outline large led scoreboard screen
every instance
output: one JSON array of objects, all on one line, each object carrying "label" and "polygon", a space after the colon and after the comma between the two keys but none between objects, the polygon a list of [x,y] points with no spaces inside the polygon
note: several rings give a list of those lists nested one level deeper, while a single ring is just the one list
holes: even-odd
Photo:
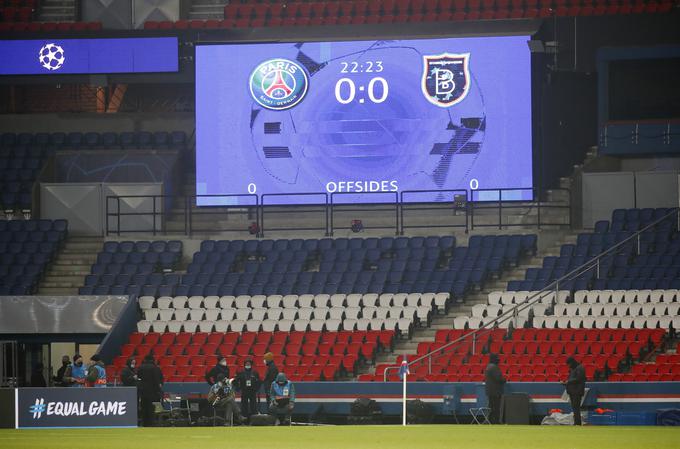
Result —
[{"label": "large led scoreboard screen", "polygon": [[[394,194],[377,195],[366,192],[438,191],[418,196],[418,201],[452,200],[440,191],[457,189],[520,188],[532,187],[532,140],[530,55],[527,36],[434,39],[205,45],[196,48],[197,195],[249,194],[272,194],[352,192],[351,202],[394,201]],[[200,205],[253,204],[248,197],[201,197]],[[320,196],[275,196],[271,202],[287,203],[320,202]]]}]

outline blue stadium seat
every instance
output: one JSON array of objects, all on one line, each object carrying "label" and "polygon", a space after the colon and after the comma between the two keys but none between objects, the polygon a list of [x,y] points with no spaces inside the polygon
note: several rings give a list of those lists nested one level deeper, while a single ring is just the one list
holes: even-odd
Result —
[{"label": "blue stadium seat", "polygon": [[133,149],[137,147],[136,135],[132,132],[122,132],[120,135],[120,145],[122,149]]},{"label": "blue stadium seat", "polygon": [[89,149],[95,149],[99,147],[101,143],[101,135],[97,132],[88,132],[84,134],[82,141],[82,147]]},{"label": "blue stadium seat", "polygon": [[83,144],[83,134],[80,132],[69,132],[66,137],[66,141],[65,145],[69,148],[74,149],[80,149]]},{"label": "blue stadium seat", "polygon": [[186,133],[183,131],[173,131],[170,136],[170,144],[171,148],[176,149],[184,149],[186,145]]},{"label": "blue stadium seat", "polygon": [[65,133],[61,132],[55,132],[50,135],[50,145],[55,147],[60,148],[66,145],[67,141],[67,138]]},{"label": "blue stadium seat", "polygon": [[169,148],[170,142],[170,137],[168,132],[161,131],[153,133],[153,147],[157,149],[165,149]]},{"label": "blue stadium seat", "polygon": [[106,149],[114,149],[119,147],[118,142],[118,135],[114,132],[104,132],[101,136],[101,146]]},{"label": "blue stadium seat", "polygon": [[11,147],[15,146],[17,138],[15,133],[3,133],[0,137],[0,146],[5,147]]},{"label": "blue stadium seat", "polygon": [[137,133],[137,148],[142,149],[153,149],[153,138],[151,133],[147,131],[141,131]]}]

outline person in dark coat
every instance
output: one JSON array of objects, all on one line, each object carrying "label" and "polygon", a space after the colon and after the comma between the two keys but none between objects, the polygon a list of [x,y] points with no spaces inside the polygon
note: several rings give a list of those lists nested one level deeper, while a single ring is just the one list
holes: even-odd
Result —
[{"label": "person in dark coat", "polygon": [[68,355],[64,355],[62,358],[62,366],[58,369],[57,374],[53,377],[54,385],[60,387],[65,387],[69,386],[68,382],[64,378],[65,374],[70,366],[70,359]]},{"label": "person in dark coat", "polygon": [[271,352],[267,352],[269,353],[264,354],[264,361],[267,367],[267,370],[264,378],[262,384],[264,386],[264,390],[266,398],[266,403],[268,408],[270,401],[270,387],[272,383],[276,380],[279,371],[274,362],[274,356]]},{"label": "person in dark coat", "polygon": [[43,374],[43,370],[44,366],[42,363],[37,363],[34,367],[31,376],[31,387],[45,387],[47,386],[45,378]]},{"label": "person in dark coat", "polygon": [[234,381],[234,388],[241,393],[241,412],[246,419],[249,419],[251,415],[258,413],[257,406],[257,393],[261,385],[261,381],[258,373],[253,368],[253,364],[251,359],[247,359],[244,363],[244,370],[238,373]]},{"label": "person in dark coat", "polygon": [[141,399],[142,419],[144,427],[149,427],[155,425],[153,402],[160,402],[162,393],[163,377],[161,370],[155,363],[152,355],[147,355],[138,370],[137,374],[140,383],[139,386]]},{"label": "person in dark coat", "polygon": [[574,418],[574,425],[582,425],[580,412],[581,404],[585,391],[586,376],[584,367],[572,357],[567,358],[567,364],[570,369],[569,376],[566,382],[562,382],[566,386],[566,391],[569,396]]},{"label": "person in dark coat", "polygon": [[227,380],[230,376],[230,371],[227,362],[226,358],[222,356],[218,356],[217,364],[206,373],[205,378],[208,384],[212,386],[217,382],[217,378],[221,373]]},{"label": "person in dark coat", "polygon": [[504,385],[506,382],[499,367],[499,358],[497,354],[490,353],[489,358],[489,362],[485,370],[485,388],[488,401],[488,407],[490,408],[489,421],[493,424],[499,424],[500,420],[500,416],[501,398],[503,394]]},{"label": "person in dark coat", "polygon": [[129,358],[126,363],[125,367],[121,371],[121,382],[123,386],[130,387],[136,387],[138,383],[138,377],[136,373],[135,368],[136,362],[134,358]]}]

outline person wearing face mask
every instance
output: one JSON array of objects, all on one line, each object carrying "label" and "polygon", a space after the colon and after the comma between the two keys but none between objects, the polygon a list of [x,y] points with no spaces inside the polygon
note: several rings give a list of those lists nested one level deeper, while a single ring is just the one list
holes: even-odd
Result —
[{"label": "person wearing face mask", "polygon": [[134,358],[129,358],[126,363],[126,366],[122,369],[121,374],[121,382],[123,386],[130,387],[136,387],[138,384],[138,377],[135,370],[136,362]]},{"label": "person wearing face mask", "polygon": [[59,387],[66,387],[70,385],[65,381],[64,377],[67,370],[71,366],[70,359],[68,355],[64,355],[62,358],[62,366],[57,370],[57,374],[53,378],[54,386]]},{"label": "person wearing face mask", "polygon": [[65,381],[72,387],[80,388],[85,387],[86,381],[87,369],[84,365],[82,356],[79,354],[75,354],[73,358],[73,364],[66,369],[64,376]]},{"label": "person wearing face mask", "polygon": [[266,403],[268,408],[270,402],[270,389],[272,384],[275,380],[279,372],[274,362],[274,356],[270,351],[263,356],[267,369],[263,381],[263,387],[266,398]]},{"label": "person wearing face mask", "polygon": [[91,358],[91,363],[88,369],[87,376],[88,385],[97,388],[103,388],[107,386],[106,370],[103,362],[98,354],[94,354]]},{"label": "person wearing face mask", "polygon": [[296,397],[294,384],[288,380],[285,374],[281,372],[277,376],[275,382],[271,383],[270,394],[269,413],[279,420],[279,425],[290,425],[291,421],[291,417]]},{"label": "person wearing face mask", "polygon": [[205,378],[209,385],[215,385],[218,375],[222,374],[225,378],[229,378],[230,373],[226,358],[222,356],[218,356],[218,361],[216,365],[206,373]]},{"label": "person wearing face mask", "polygon": [[247,359],[244,364],[244,370],[238,373],[235,379],[234,384],[236,391],[240,391],[241,395],[241,412],[246,419],[249,419],[251,415],[258,413],[257,406],[257,391],[259,390],[261,382],[258,373],[253,368],[252,359]]}]

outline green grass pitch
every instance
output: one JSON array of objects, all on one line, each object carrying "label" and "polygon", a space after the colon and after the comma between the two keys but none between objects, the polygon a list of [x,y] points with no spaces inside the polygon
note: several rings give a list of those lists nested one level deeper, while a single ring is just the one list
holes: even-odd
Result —
[{"label": "green grass pitch", "polygon": [[52,430],[0,430],[0,448],[5,449],[71,449],[79,447],[95,447],[99,449],[192,449],[196,448],[225,449],[235,448],[256,449],[377,449],[457,449],[572,449],[581,448],[604,449],[625,449],[636,448],[653,449],[680,449],[680,428],[658,427],[610,427],[488,426],[452,425],[412,425],[406,426],[380,426],[270,427],[204,428],[76,429]]}]

